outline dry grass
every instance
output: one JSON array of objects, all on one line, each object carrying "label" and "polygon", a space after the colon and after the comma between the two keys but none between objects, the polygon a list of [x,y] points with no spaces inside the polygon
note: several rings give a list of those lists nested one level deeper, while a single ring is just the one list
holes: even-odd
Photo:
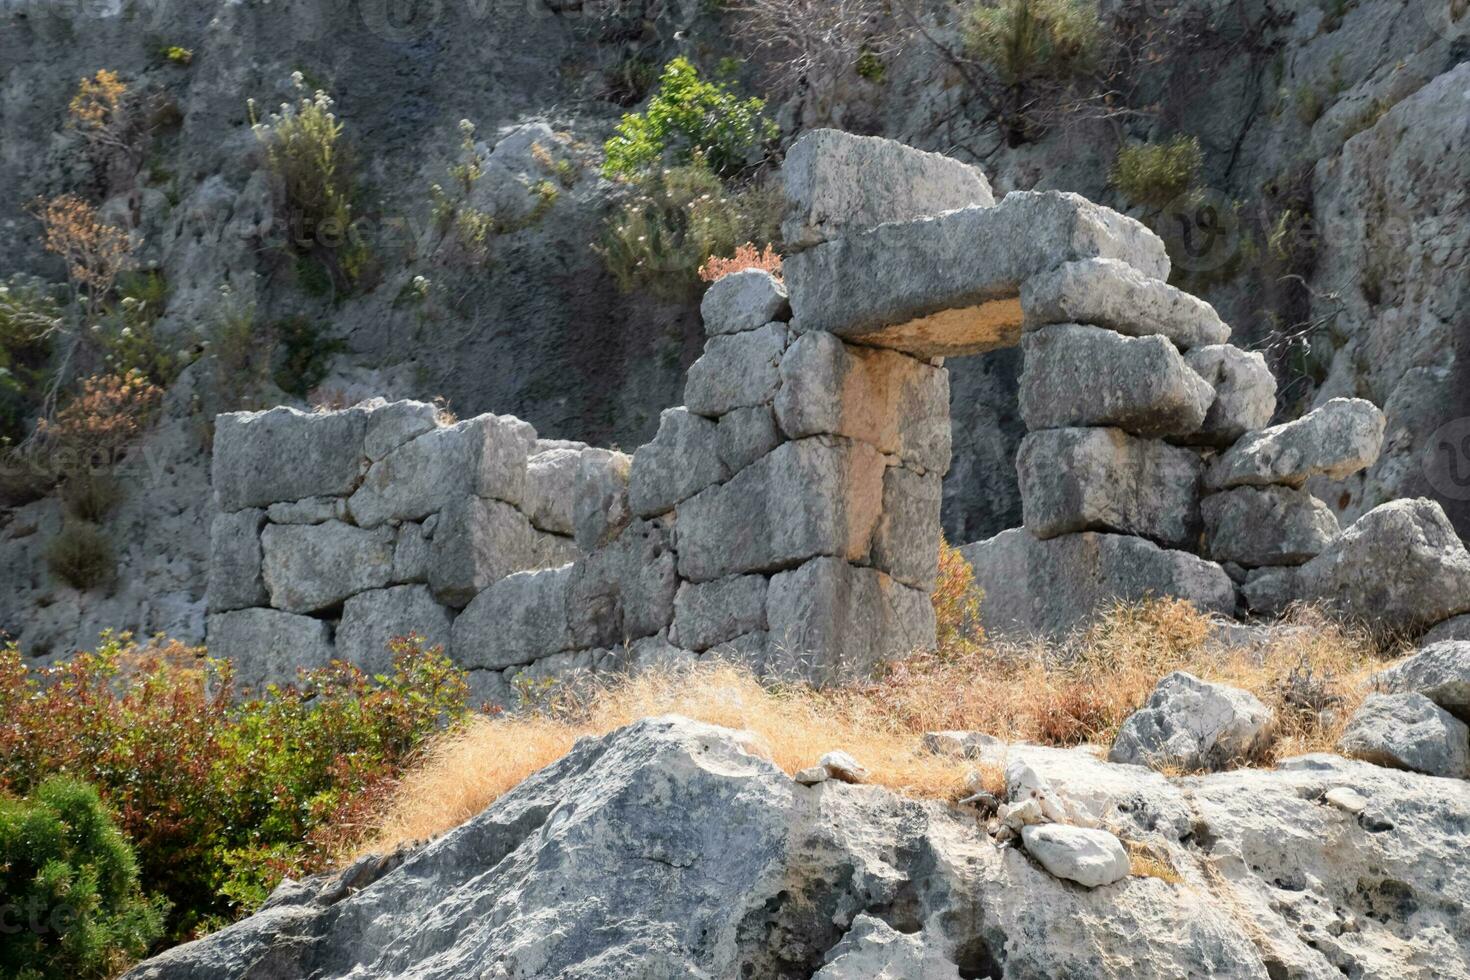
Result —
[{"label": "dry grass", "polygon": [[1131,875],[1137,877],[1154,877],[1173,885],[1183,884],[1183,879],[1163,850],[1142,842],[1126,840],[1125,845],[1129,854]]},{"label": "dry grass", "polygon": [[[1272,758],[1332,747],[1346,717],[1366,694],[1366,677],[1382,663],[1370,640],[1305,612],[1271,632],[1270,640],[1252,649],[1226,648],[1211,641],[1212,623],[1185,602],[1162,600],[1116,609],[1089,632],[1064,645],[1015,647],[983,642],[964,642],[896,664],[884,677],[867,684],[826,691],[793,686],[766,686],[738,667],[717,665],[606,681],[594,690],[553,692],[550,705],[534,714],[477,718],[436,742],[399,790],[371,850],[434,836],[468,819],[531,774],[566,754],[578,736],[602,734],[650,715],[674,713],[732,728],[750,730],[766,742],[771,760],[788,774],[813,764],[827,750],[843,748],[871,770],[874,783],[909,796],[953,801],[965,795],[975,762],[934,756],[921,749],[920,734],[936,729],[978,729],[1009,740],[1061,745],[1108,742],[1163,675],[1177,668],[1249,689],[1275,710],[1281,722]],[[1337,700],[1326,714],[1300,708],[1292,701],[1291,671],[1305,668],[1326,681],[1319,687]],[[995,770],[978,772],[979,785],[998,794],[1004,777]],[[1141,871],[1168,880],[1167,868]]]}]

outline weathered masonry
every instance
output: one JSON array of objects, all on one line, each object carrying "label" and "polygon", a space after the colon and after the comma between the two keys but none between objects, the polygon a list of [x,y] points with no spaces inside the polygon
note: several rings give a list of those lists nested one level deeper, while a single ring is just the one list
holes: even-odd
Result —
[{"label": "weathered masonry", "polygon": [[[216,436],[208,643],[254,685],[336,657],[381,669],[389,637],[414,632],[446,647],[485,697],[508,702],[519,682],[715,657],[741,660],[760,672],[827,682],[868,672],[876,663],[933,643],[941,481],[950,464],[949,384],[943,358],[1021,344],[1026,355],[1020,406],[1030,432],[1017,458],[1026,526],[965,549],[985,590],[984,623],[991,630],[1059,634],[1111,599],[1176,594],[1216,612],[1236,614],[1243,595],[1259,608],[1346,590],[1335,574],[1351,535],[1302,485],[1314,474],[1346,475],[1373,462],[1383,440],[1384,416],[1367,401],[1335,399],[1304,418],[1270,429],[1276,386],[1262,357],[1228,345],[1229,330],[1208,304],[1171,286],[1164,244],[1139,222],[1068,193],[1012,193],[996,204],[983,174],[963,163],[883,140],[817,130],[788,154],[785,283],[752,269],[712,285],[702,305],[708,344],[688,373],[684,405],[664,411],[656,438],[631,456],[576,443],[541,441],[527,422],[494,414],[452,423],[421,402],[367,403],[344,411],[309,415],[288,408],[220,416]],[[1459,583],[1426,620],[1470,611],[1470,558],[1445,547],[1421,574]],[[1433,538],[1444,518],[1431,503],[1392,526]]]}]

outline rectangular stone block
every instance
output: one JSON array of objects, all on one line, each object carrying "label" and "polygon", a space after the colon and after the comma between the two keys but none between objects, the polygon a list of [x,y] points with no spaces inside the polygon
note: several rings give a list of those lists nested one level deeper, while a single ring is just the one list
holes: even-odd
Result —
[{"label": "rectangular stone block", "polygon": [[519,505],[524,497],[528,457],[537,441],[534,427],[514,417],[487,414],[452,425],[433,429],[412,439],[371,465],[361,485],[348,501],[351,513],[358,524],[370,528],[391,520],[419,520],[443,508],[450,500],[471,494]]},{"label": "rectangular stone block", "polygon": [[938,571],[938,557],[941,535],[942,479],[938,473],[920,474],[901,466],[890,466],[884,476],[883,511],[873,537],[872,565],[901,583],[926,592],[933,591]]},{"label": "rectangular stone block", "polygon": [[369,413],[361,407],[330,413],[307,413],[283,406],[264,412],[225,413],[216,417],[212,465],[212,484],[220,511],[229,512],[321,495],[334,496],[351,494],[357,485],[362,472],[364,435]]},{"label": "rectangular stone block", "polygon": [[415,635],[421,638],[423,649],[428,650],[438,647],[448,651],[452,616],[449,610],[435,601],[425,585],[403,585],[358,594],[347,600],[335,635],[336,657],[358,667],[371,675],[391,672],[394,660],[390,645],[393,639]]},{"label": "rectangular stone block", "polygon": [[369,530],[336,521],[313,525],[267,525],[262,533],[263,575],[273,608],[295,613],[305,613],[330,609],[355,593],[386,587],[392,576],[395,536],[394,528],[385,527]]},{"label": "rectangular stone block", "polygon": [[683,649],[700,652],[748,633],[764,631],[766,627],[765,603],[768,582],[762,575],[735,576],[706,583],[683,583],[675,598],[673,626],[670,635],[670,641]]},{"label": "rectangular stone block", "polygon": [[206,640],[211,656],[229,661],[234,669],[236,690],[261,691],[266,684],[285,684],[294,682],[298,671],[326,667],[334,656],[328,625],[322,620],[272,609],[253,608],[213,614],[207,620]]},{"label": "rectangular stone block", "polygon": [[1028,280],[1022,287],[1021,300],[1027,331],[1053,324],[1091,324],[1133,337],[1164,336],[1182,351],[1225,342],[1231,333],[1210,304],[1116,259],[1096,258],[1067,263]]},{"label": "rectangular stone block", "polygon": [[676,505],[709,486],[727,479],[730,474],[720,458],[717,423],[681,407],[662,411],[658,431],[654,439],[637,450],[633,457],[628,486],[628,501],[633,513],[641,517],[654,517],[672,510]]},{"label": "rectangular stone block", "polygon": [[569,536],[575,533],[575,514],[577,483],[581,467],[582,446],[558,446],[553,448],[541,448],[528,458],[525,495],[521,507],[536,527],[542,530]]},{"label": "rectangular stone block", "polygon": [[269,601],[262,574],[262,551],[260,535],[265,522],[265,512],[257,507],[232,513],[216,515],[211,525],[207,591],[207,608],[212,613],[265,605]]},{"label": "rectangular stone block", "polygon": [[680,575],[694,582],[708,581],[737,573],[778,571],[817,556],[826,555],[866,561],[882,504],[883,457],[868,444],[829,436],[787,442],[724,484],[707,489],[679,506],[677,528]]},{"label": "rectangular stone block", "polygon": [[1201,507],[1205,536],[1205,551],[1214,561],[1236,563],[1247,568],[1302,564],[1320,553],[1340,534],[1339,521],[1327,505],[1305,491],[1282,487],[1244,487],[1203,497]]},{"label": "rectangular stone block", "polygon": [[824,331],[871,346],[887,347],[925,356],[969,354],[1016,345],[1022,331],[1021,286],[1027,279],[1067,262],[1097,257],[1120,259],[1150,278],[1167,279],[1170,265],[1162,241],[1139,222],[1073,194],[1054,192],[1013,192],[995,207],[970,207],[926,220],[882,225],[865,232],[815,246],[787,258],[782,266],[793,309],[793,322],[803,332]]},{"label": "rectangular stone block", "polygon": [[768,634],[766,646],[766,671],[769,677],[803,679],[821,685],[867,678],[880,663],[934,647],[936,622],[928,593],[902,585],[875,569],[854,566],[838,558],[819,558],[772,578],[767,600]]},{"label": "rectangular stone block", "polygon": [[568,566],[516,573],[496,582],[478,595],[454,621],[450,646],[452,659],[459,667],[499,669],[529,664],[540,659],[569,649],[573,646],[568,617],[569,590],[574,567]]},{"label": "rectangular stone block", "polygon": [[674,548],[675,536],[666,520],[633,521],[614,541],[573,564],[567,611],[573,648],[609,648],[668,629],[673,620],[675,596],[679,585]]},{"label": "rectangular stone block", "polygon": [[889,139],[860,136],[832,129],[807,131],[788,151],[781,171],[788,203],[782,226],[783,242],[788,249],[797,250],[888,222],[905,221],[970,206],[989,206],[995,202],[988,180],[979,169],[940,154],[922,151]]},{"label": "rectangular stone block", "polygon": [[769,403],[774,396],[779,380],[779,365],[787,344],[787,329],[784,323],[770,323],[756,330],[712,337],[706,343],[703,354],[690,367],[686,376],[685,405],[693,413],[714,418],[736,409]]},{"label": "rectangular stone block", "polygon": [[441,604],[461,609],[486,588],[511,574],[549,564],[542,535],[533,528],[528,518],[515,508],[502,501],[462,495],[451,502],[440,513],[433,537],[428,579],[434,596]]},{"label": "rectangular stone block", "polygon": [[781,362],[781,387],[775,401],[778,422],[787,436],[794,439],[823,434],[839,435],[862,441],[928,471],[945,473],[950,465],[949,378],[946,370],[897,352],[847,345],[828,333],[808,333],[793,342]]},{"label": "rectangular stone block", "polygon": [[1199,503],[1202,463],[1196,452],[1157,441],[1137,438],[1115,428],[1074,428],[1032,432],[1023,439],[1016,462],[1026,528],[1042,539],[1079,531],[1111,531],[1142,536],[1173,547],[1195,547],[1201,528]]},{"label": "rectangular stone block", "polygon": [[576,545],[581,552],[587,553],[613,540],[632,518],[628,494],[632,457],[626,454],[604,449],[589,448],[581,454],[574,509],[575,524],[574,535]]}]

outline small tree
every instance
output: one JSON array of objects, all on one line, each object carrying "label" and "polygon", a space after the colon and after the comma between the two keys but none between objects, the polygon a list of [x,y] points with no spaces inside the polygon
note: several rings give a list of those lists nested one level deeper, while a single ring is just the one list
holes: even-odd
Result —
[{"label": "small tree", "polygon": [[1111,173],[1111,182],[1131,204],[1161,209],[1192,188],[1196,183],[1202,163],[1201,147],[1197,137],[1178,135],[1163,143],[1136,143],[1120,148]]},{"label": "small tree", "polygon": [[687,165],[699,157],[719,176],[730,177],[746,169],[761,152],[763,144],[779,135],[775,123],[764,116],[765,102],[759,98],[740,99],[726,84],[703,80],[693,64],[681,56],[667,63],[646,111],[624,115],[613,137],[606,142],[603,172],[606,177],[636,177],[658,167]]},{"label": "small tree", "polygon": [[93,206],[75,195],[68,194],[47,200],[43,199],[35,201],[33,214],[43,227],[43,246],[47,252],[60,256],[66,264],[68,278],[72,286],[74,299],[90,320],[98,315],[124,266],[133,246],[126,232],[102,220]]},{"label": "small tree", "polygon": [[94,789],[79,781],[55,776],[41,784],[28,799],[0,798],[0,896],[4,897],[7,920],[0,930],[0,975],[45,980],[73,980],[114,975],[144,953],[162,934],[166,901],[148,899],[140,889],[137,863],[128,840],[119,832]]},{"label": "small tree", "polygon": [[131,179],[141,167],[150,137],[149,114],[153,107],[147,99],[140,98],[130,91],[114,72],[103,68],[90,78],[82,78],[69,106],[69,126],[81,135],[96,167],[107,168],[115,161],[123,161],[127,180]]}]

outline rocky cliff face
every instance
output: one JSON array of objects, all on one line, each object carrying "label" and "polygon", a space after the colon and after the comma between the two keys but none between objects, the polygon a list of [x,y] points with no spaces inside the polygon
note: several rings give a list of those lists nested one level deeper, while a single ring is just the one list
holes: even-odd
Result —
[{"label": "rocky cliff face", "polygon": [[1013,790],[1048,785],[1049,802],[1155,853],[1157,874],[1097,878],[1093,853],[1051,848],[1036,826],[1025,827],[1025,842],[995,843],[974,810],[902,799],[880,789],[827,780],[806,787],[767,762],[750,736],[673,717],[646,720],[600,739],[589,739],[467,823],[430,844],[359,861],[339,875],[283,884],[260,913],[208,938],[170,951],[129,973],[134,980],[205,978],[571,977],[958,978],[1199,978],[1456,977],[1470,975],[1464,908],[1470,893],[1459,844],[1470,797],[1466,782],[1407,773],[1322,754],[1287,761],[1279,770],[1245,770],[1171,780],[1141,767],[1103,763],[1086,751],[1010,747]]},{"label": "rocky cliff face", "polygon": [[[322,387],[340,396],[445,397],[462,417],[493,409],[529,419],[543,436],[631,448],[648,440],[700,347],[695,301],[620,293],[590,247],[616,190],[596,176],[596,147],[639,93],[625,84],[630,68],[687,53],[710,65],[737,49],[725,15],[699,3],[425,5],[406,15],[376,0],[202,6],[166,1],[93,5],[13,0],[0,9],[0,269],[59,274],[40,253],[26,201],[77,185],[77,138],[60,125],[78,77],[111,67],[171,107],[139,181],[100,189],[109,213],[135,229],[174,289],[160,331],[187,345],[218,316],[218,288],[225,283],[267,323],[304,315],[342,343]],[[1286,418],[1337,395],[1365,397],[1385,407],[1390,422],[1384,456],[1367,474],[1310,488],[1348,519],[1398,495],[1439,499],[1463,535],[1470,527],[1469,463],[1454,423],[1470,414],[1464,352],[1470,255],[1466,226],[1466,21],[1458,6],[1429,0],[1369,0],[1339,9],[1309,0],[1180,3],[1179,38],[1169,57],[1136,70],[1129,103],[1151,110],[1139,117],[1069,120],[1023,146],[1007,146],[950,56],[957,44],[953,13],[936,6],[878,80],[849,77],[820,101],[793,95],[779,107],[787,140],[817,122],[886,135],[978,163],[998,190],[1063,188],[1123,207],[1106,174],[1121,142],[1187,132],[1201,139],[1206,200],[1235,222],[1202,229],[1199,209],[1165,207],[1139,217],[1182,231],[1184,285],[1219,306],[1242,346],[1271,344]],[[53,583],[39,558],[45,530],[60,521],[54,500],[13,511],[0,539],[4,580],[0,623],[38,653],[86,644],[101,625],[202,636],[208,424],[220,405],[207,361],[199,361],[168,396],[167,421],[144,445],[150,479],[133,480],[115,529],[123,559],[111,595],[81,594]],[[362,165],[371,240],[383,261],[381,282],[341,301],[311,293],[303,270],[272,256],[267,181],[244,101],[278,102],[292,70],[333,91]],[[945,486],[945,527],[954,541],[972,541],[1020,522],[1014,458],[1023,429],[1015,400],[1022,358],[1013,349],[951,363],[955,462]],[[531,144],[549,147],[569,183],[535,224],[497,239],[489,264],[466,269],[441,262],[429,220],[428,188],[455,154],[459,119],[473,119],[492,154],[493,193],[514,210],[540,167]],[[399,299],[416,274],[435,283],[431,309],[406,309]],[[172,45],[193,52],[186,67],[159,54]],[[749,87],[762,87],[759,59],[746,58]]]}]

